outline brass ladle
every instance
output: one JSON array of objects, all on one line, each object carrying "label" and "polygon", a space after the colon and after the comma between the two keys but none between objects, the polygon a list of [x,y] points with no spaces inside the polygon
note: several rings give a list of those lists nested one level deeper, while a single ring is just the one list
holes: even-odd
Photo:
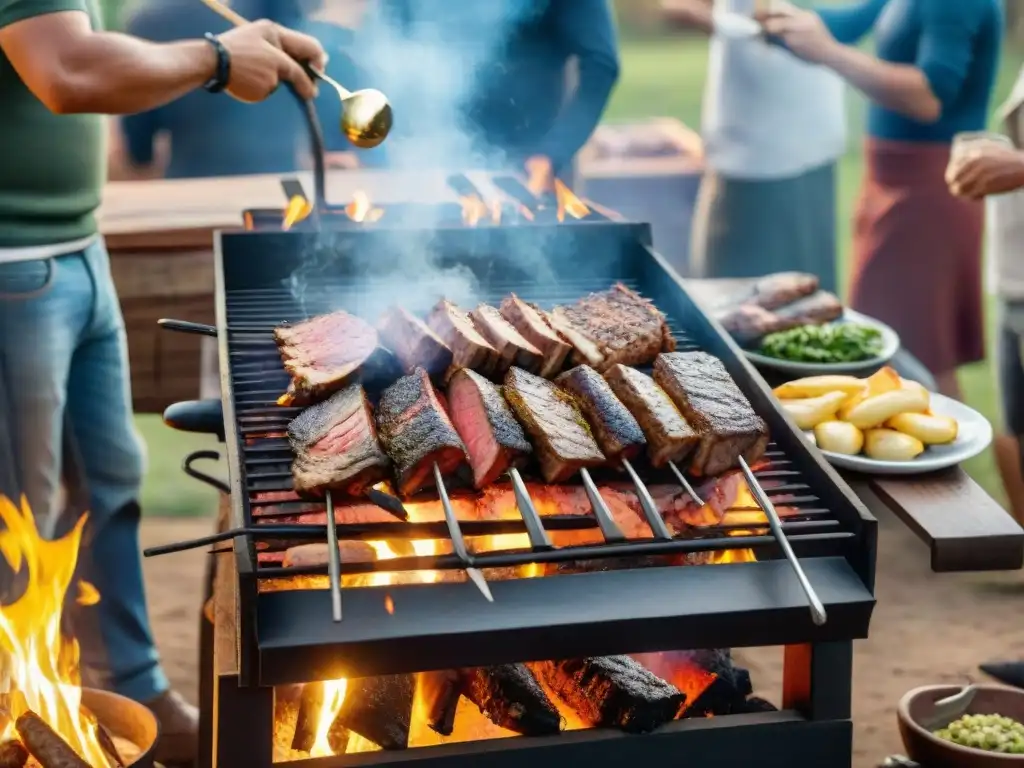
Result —
[{"label": "brass ladle", "polygon": [[[377,147],[386,139],[392,127],[393,121],[392,109],[385,95],[377,89],[365,89],[354,92],[349,91],[323,71],[307,65],[306,69],[316,78],[329,85],[337,92],[342,105],[341,131],[353,145],[365,149]],[[245,18],[217,0],[201,0],[205,5],[233,25],[240,26],[249,23]]]}]

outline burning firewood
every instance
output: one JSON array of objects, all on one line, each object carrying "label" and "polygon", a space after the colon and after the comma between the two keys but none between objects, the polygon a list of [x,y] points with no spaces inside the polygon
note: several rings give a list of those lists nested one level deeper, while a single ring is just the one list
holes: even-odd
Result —
[{"label": "burning firewood", "polygon": [[420,694],[426,704],[427,722],[430,728],[440,735],[449,736],[453,733],[458,704],[464,689],[465,681],[462,674],[455,669],[442,671],[421,673],[419,677]]},{"label": "burning firewood", "polygon": [[16,719],[15,726],[21,740],[30,755],[40,764],[41,768],[93,768],[82,759],[66,741],[41,718],[33,712],[25,712]]},{"label": "burning firewood", "polygon": [[113,768],[125,768],[126,764],[121,756],[112,736],[103,725],[97,722],[96,727],[96,736],[101,748],[113,764]]},{"label": "burning firewood", "polygon": [[464,695],[478,707],[482,713],[496,725],[523,735],[536,736],[558,734],[562,726],[562,718],[538,683],[532,672],[523,664],[504,664],[490,667],[465,670],[463,674],[465,680]]},{"label": "burning firewood", "polygon": [[603,727],[616,727],[631,733],[648,732],[676,718],[682,710],[686,696],[675,687],[655,675],[628,656],[610,656],[561,661],[547,661],[530,664],[535,673],[563,702],[571,708],[589,725]]},{"label": "burning firewood", "polygon": [[385,750],[401,750],[407,748],[415,693],[415,677],[411,675],[394,675],[354,679],[349,681],[345,698],[331,726],[328,739],[335,754],[345,751],[337,748],[348,742],[348,732],[360,735]]},{"label": "burning firewood", "polygon": [[291,746],[292,750],[309,753],[312,749],[316,740],[318,721],[324,703],[325,688],[323,682],[314,682],[303,685],[299,706],[295,730]]},{"label": "burning firewood", "polygon": [[0,742],[0,768],[23,768],[27,762],[29,757],[29,753],[20,741],[14,739],[11,739]]}]

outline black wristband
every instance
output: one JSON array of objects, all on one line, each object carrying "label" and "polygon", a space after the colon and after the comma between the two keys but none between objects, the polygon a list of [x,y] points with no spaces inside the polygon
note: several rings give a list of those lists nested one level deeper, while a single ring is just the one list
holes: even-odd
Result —
[{"label": "black wristband", "polygon": [[216,36],[210,33],[205,33],[204,38],[214,47],[217,57],[216,69],[213,76],[204,84],[203,88],[211,93],[218,93],[223,91],[227,87],[230,77],[230,56],[227,50]]}]

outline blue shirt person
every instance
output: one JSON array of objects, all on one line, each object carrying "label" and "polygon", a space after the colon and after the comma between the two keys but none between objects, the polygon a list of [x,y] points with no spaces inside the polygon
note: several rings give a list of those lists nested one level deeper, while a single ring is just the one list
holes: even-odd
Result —
[{"label": "blue shirt person", "polygon": [[[566,168],[598,124],[619,75],[617,38],[609,0],[490,0],[470,3],[447,0],[380,0],[360,34],[357,58],[372,74],[374,85],[392,98],[397,122],[391,142],[382,148],[397,165],[416,161],[463,167],[476,164],[518,164],[538,155],[549,159],[555,169]],[[567,66],[571,60],[578,62],[574,89],[567,78]]]},{"label": "blue shirt person", "polygon": [[[263,102],[249,105],[223,95],[196,91],[158,109],[122,118],[121,127],[126,154],[133,165],[145,168],[154,165],[156,142],[163,135],[169,136],[171,151],[163,176],[170,179],[253,174],[289,173],[306,164],[301,160],[309,150],[309,135],[302,112],[294,96],[284,88]],[[235,0],[231,6],[247,19],[267,18],[318,37],[330,57],[328,71],[348,87],[356,88],[360,73],[347,54],[355,33],[339,26],[307,19],[318,3],[303,4],[295,0]],[[132,15],[126,24],[129,34],[159,42],[202,36],[206,31],[217,35],[227,30],[228,23],[195,0],[151,0]],[[322,87],[316,105],[328,151],[344,151],[351,148],[338,129],[341,104],[332,89]]]}]

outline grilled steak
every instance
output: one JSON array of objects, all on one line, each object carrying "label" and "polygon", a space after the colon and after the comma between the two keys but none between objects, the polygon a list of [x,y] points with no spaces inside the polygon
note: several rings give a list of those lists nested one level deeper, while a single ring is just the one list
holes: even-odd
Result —
[{"label": "grilled steak", "polygon": [[833,321],[842,316],[843,310],[842,304],[835,295],[825,291],[817,292],[774,310],[768,310],[753,304],[745,304],[722,311],[717,315],[717,319],[739,344],[750,347],[768,334],[787,330],[804,325],[818,325]]},{"label": "grilled steak", "polygon": [[717,357],[701,352],[660,354],[654,365],[654,378],[674,401],[688,421],[700,435],[700,443],[691,465],[691,472],[700,475],[716,475],[738,465],[738,457],[743,456],[749,464],[760,458],[767,448],[768,438],[767,425],[755,412]]},{"label": "grilled steak", "polygon": [[329,490],[359,495],[365,488],[378,482],[386,476],[390,463],[378,440],[371,406],[361,385],[352,384],[323,402],[309,407],[292,420],[288,430],[289,440],[295,456],[292,466],[295,491],[300,494],[318,496]]},{"label": "grilled steak", "polygon": [[453,360],[453,352],[436,333],[420,320],[401,307],[392,307],[383,316],[378,326],[381,339],[394,353],[408,374],[421,366],[431,375],[440,375],[446,372]]},{"label": "grilled steak", "polygon": [[647,440],[649,458],[654,467],[664,466],[669,462],[681,462],[698,446],[699,435],[687,422],[669,396],[648,376],[632,368],[620,364],[612,367],[604,376],[615,394],[636,418]]},{"label": "grilled steak", "polygon": [[[286,567],[319,566],[326,565],[329,561],[329,546],[325,543],[309,543],[288,548],[284,554],[282,565]],[[372,546],[362,541],[339,541],[339,553],[341,562],[373,562],[376,558],[375,551]]]},{"label": "grilled steak", "polygon": [[341,310],[294,325],[282,325],[273,331],[285,369],[292,377],[288,392],[279,399],[279,404],[301,406],[324,399],[344,386],[349,379],[373,353],[378,345],[378,335],[374,328],[361,319]]},{"label": "grilled steak", "polygon": [[538,736],[556,734],[561,730],[562,718],[538,683],[532,672],[523,664],[503,664],[496,666],[463,670],[462,675],[464,683],[463,693],[492,722],[501,727],[523,735]]},{"label": "grilled steak", "polygon": [[447,391],[451,420],[467,448],[476,488],[482,488],[491,483],[513,466],[523,461],[533,451],[523,431],[498,388],[480,375],[468,369],[459,369],[452,377]]},{"label": "grilled steak", "polygon": [[511,323],[506,320],[496,308],[482,303],[471,314],[473,321],[480,332],[497,351],[499,358],[499,363],[495,372],[503,376],[509,367],[515,365],[531,373],[539,373],[544,365],[544,357],[540,350],[523,336]]},{"label": "grilled steak", "polygon": [[466,368],[479,371],[486,375],[492,373],[499,364],[499,354],[477,329],[468,314],[448,300],[442,300],[435,307],[427,319],[427,324],[445,343],[452,352],[453,358],[452,363],[453,369]]},{"label": "grilled steak", "polygon": [[572,396],[549,381],[514,367],[507,372],[504,384],[504,395],[519,421],[533,439],[535,448],[545,480],[550,483],[565,481],[581,468],[602,465],[605,459]]},{"label": "grilled steak", "polygon": [[648,364],[662,351],[672,351],[676,346],[664,318],[654,305],[622,284],[617,284],[608,291],[592,294],[573,305],[557,307],[550,313],[551,325],[573,344],[575,351],[572,357],[573,363],[588,364],[602,373],[615,364],[634,365]]},{"label": "grilled steak", "polygon": [[756,281],[749,290],[730,299],[728,303],[734,306],[744,304],[754,305],[770,310],[780,308],[818,291],[820,283],[818,277],[812,274],[796,272],[783,272],[766,276]]},{"label": "grilled steak", "polygon": [[645,733],[673,720],[682,712],[687,697],[671,684],[658,677],[628,656],[609,656],[563,661],[547,661],[534,663],[529,666],[545,684],[586,723],[599,727],[617,727],[631,733]]},{"label": "grilled steak", "polygon": [[599,373],[589,366],[581,365],[566,372],[556,379],[556,383],[574,395],[577,404],[587,420],[600,448],[610,463],[617,464],[623,459],[633,459],[646,445],[644,435],[636,419],[616,396],[609,385]]},{"label": "grilled steak", "polygon": [[394,463],[398,490],[401,495],[408,496],[423,488],[434,484],[433,465],[437,463],[442,473],[452,472],[467,458],[465,446],[451,423],[425,370],[418,367],[413,373],[400,379],[382,393],[377,410],[377,419],[382,445]]},{"label": "grilled steak", "polygon": [[561,371],[565,360],[571,350],[571,346],[567,343],[554,331],[545,313],[535,305],[526,302],[513,294],[503,300],[500,306],[500,313],[523,337],[537,348],[543,354],[543,364],[538,374],[543,377],[550,377]]}]

